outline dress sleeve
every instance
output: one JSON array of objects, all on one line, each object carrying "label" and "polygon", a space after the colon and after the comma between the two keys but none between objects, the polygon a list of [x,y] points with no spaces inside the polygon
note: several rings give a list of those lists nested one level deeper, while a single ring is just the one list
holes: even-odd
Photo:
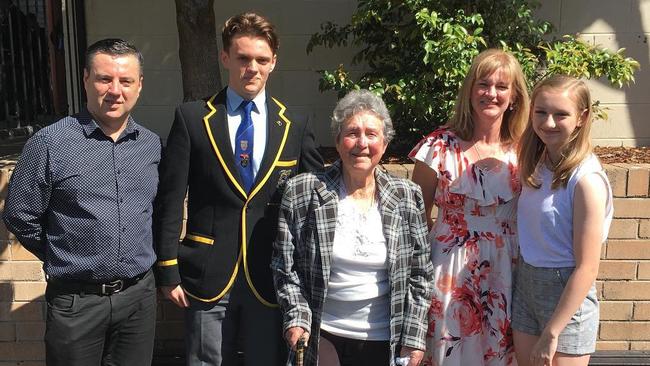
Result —
[{"label": "dress sleeve", "polygon": [[459,164],[461,151],[454,134],[446,128],[441,128],[434,131],[422,139],[411,151],[408,156],[414,161],[421,161],[435,171],[438,179],[442,176],[446,176],[450,180],[459,173]]}]

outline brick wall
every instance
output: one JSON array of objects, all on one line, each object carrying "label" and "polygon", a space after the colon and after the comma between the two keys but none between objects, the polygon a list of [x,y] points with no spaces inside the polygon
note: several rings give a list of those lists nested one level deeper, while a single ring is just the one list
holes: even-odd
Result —
[{"label": "brick wall", "polygon": [[[650,165],[613,164],[605,166],[614,192],[615,216],[607,243],[603,247],[599,278],[597,283],[599,298],[601,302],[601,323],[598,350],[650,350]],[[42,341],[46,306],[44,300],[45,284],[40,262],[24,249],[0,222],[0,366],[27,366],[44,365],[44,347]],[[182,312],[167,301],[159,301],[155,351],[156,356],[180,355],[183,351],[182,330]],[[0,159],[0,212],[2,211],[13,161]],[[412,171],[412,165],[391,165],[384,168],[396,176],[409,177]]]},{"label": "brick wall", "polygon": [[597,286],[602,308],[601,313],[601,325],[599,333],[599,348],[605,350],[650,350],[650,200],[649,196],[650,164],[614,164],[606,167],[612,186],[614,197],[614,218],[607,242],[603,248],[601,258],[601,264]]},{"label": "brick wall", "polygon": [[[21,366],[45,364],[39,361],[44,359],[45,350],[42,340],[45,328],[44,320],[45,308],[43,296],[45,289],[44,276],[42,272],[40,262],[20,245],[7,230],[3,223],[0,223],[0,366],[18,365],[17,361],[29,361],[20,363]],[[7,185],[13,165],[13,160],[0,160],[0,213],[3,209],[7,190]]]}]

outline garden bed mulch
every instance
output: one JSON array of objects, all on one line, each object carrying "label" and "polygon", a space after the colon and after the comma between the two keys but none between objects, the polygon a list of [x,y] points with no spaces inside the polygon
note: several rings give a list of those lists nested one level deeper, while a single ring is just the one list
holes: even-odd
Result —
[{"label": "garden bed mulch", "polygon": [[605,164],[620,163],[643,164],[650,164],[650,147],[605,147],[595,146],[594,151],[599,158],[601,162]]}]

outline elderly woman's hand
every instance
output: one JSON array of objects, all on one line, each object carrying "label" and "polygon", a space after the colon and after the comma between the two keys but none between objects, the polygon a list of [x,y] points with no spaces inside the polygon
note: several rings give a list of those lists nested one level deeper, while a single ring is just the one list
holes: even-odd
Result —
[{"label": "elderly woman's hand", "polygon": [[309,339],[310,334],[304,328],[300,327],[291,327],[286,330],[285,334],[285,338],[288,344],[293,351],[297,351],[296,350],[297,341],[304,335],[305,344],[307,344]]},{"label": "elderly woman's hand", "polygon": [[406,346],[402,346],[400,353],[401,358],[402,357],[409,357],[410,359],[408,365],[409,366],[419,366],[424,356],[424,351],[410,347]]}]

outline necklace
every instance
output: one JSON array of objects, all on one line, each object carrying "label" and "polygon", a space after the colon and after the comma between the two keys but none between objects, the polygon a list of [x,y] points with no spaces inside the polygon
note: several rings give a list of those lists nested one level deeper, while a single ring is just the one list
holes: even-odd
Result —
[{"label": "necklace", "polygon": [[[373,190],[374,191],[370,194],[370,198],[368,203],[368,198],[365,197],[361,198],[357,198],[350,195],[349,196],[359,214],[365,217],[365,216],[368,212],[373,206],[375,202],[375,191]],[[367,202],[367,207],[366,205]]]},{"label": "necklace", "polygon": [[554,171],[557,166],[557,162],[554,162],[553,160],[548,153],[547,149],[543,152],[545,153],[545,157],[544,161],[546,166],[550,171]]},{"label": "necklace", "polygon": [[478,147],[478,142],[474,140],[473,148],[478,158],[473,164],[481,169],[485,169],[489,170],[494,166],[496,162],[487,160],[490,158],[494,158],[495,160],[499,160],[499,157],[494,154],[499,151],[503,152],[503,148],[501,144],[498,145],[497,149],[489,152],[484,158],[480,151]]},{"label": "necklace", "polygon": [[477,147],[477,142],[474,142],[473,146],[476,153],[478,157],[477,163],[478,162],[480,161],[483,160],[482,155],[480,153],[479,149]]},{"label": "necklace", "polygon": [[[376,188],[372,190],[367,208],[364,204],[368,201],[367,197],[356,199],[348,193],[345,183],[341,179],[341,186],[340,190],[343,200],[348,201],[340,208],[346,212],[343,225],[347,226],[353,238],[351,242],[354,257],[368,257],[372,252],[372,247],[373,241],[371,238],[372,234],[369,230],[373,219],[376,214],[373,210],[375,210],[375,202]],[[338,221],[343,217],[339,216]]]},{"label": "necklace", "polygon": [[356,196],[350,192],[349,192],[344,180],[345,179],[341,179],[341,184],[342,192],[345,197],[349,197],[350,201],[353,203],[358,212],[365,214],[375,203],[376,187],[372,184],[371,188],[361,188],[357,190]]}]

